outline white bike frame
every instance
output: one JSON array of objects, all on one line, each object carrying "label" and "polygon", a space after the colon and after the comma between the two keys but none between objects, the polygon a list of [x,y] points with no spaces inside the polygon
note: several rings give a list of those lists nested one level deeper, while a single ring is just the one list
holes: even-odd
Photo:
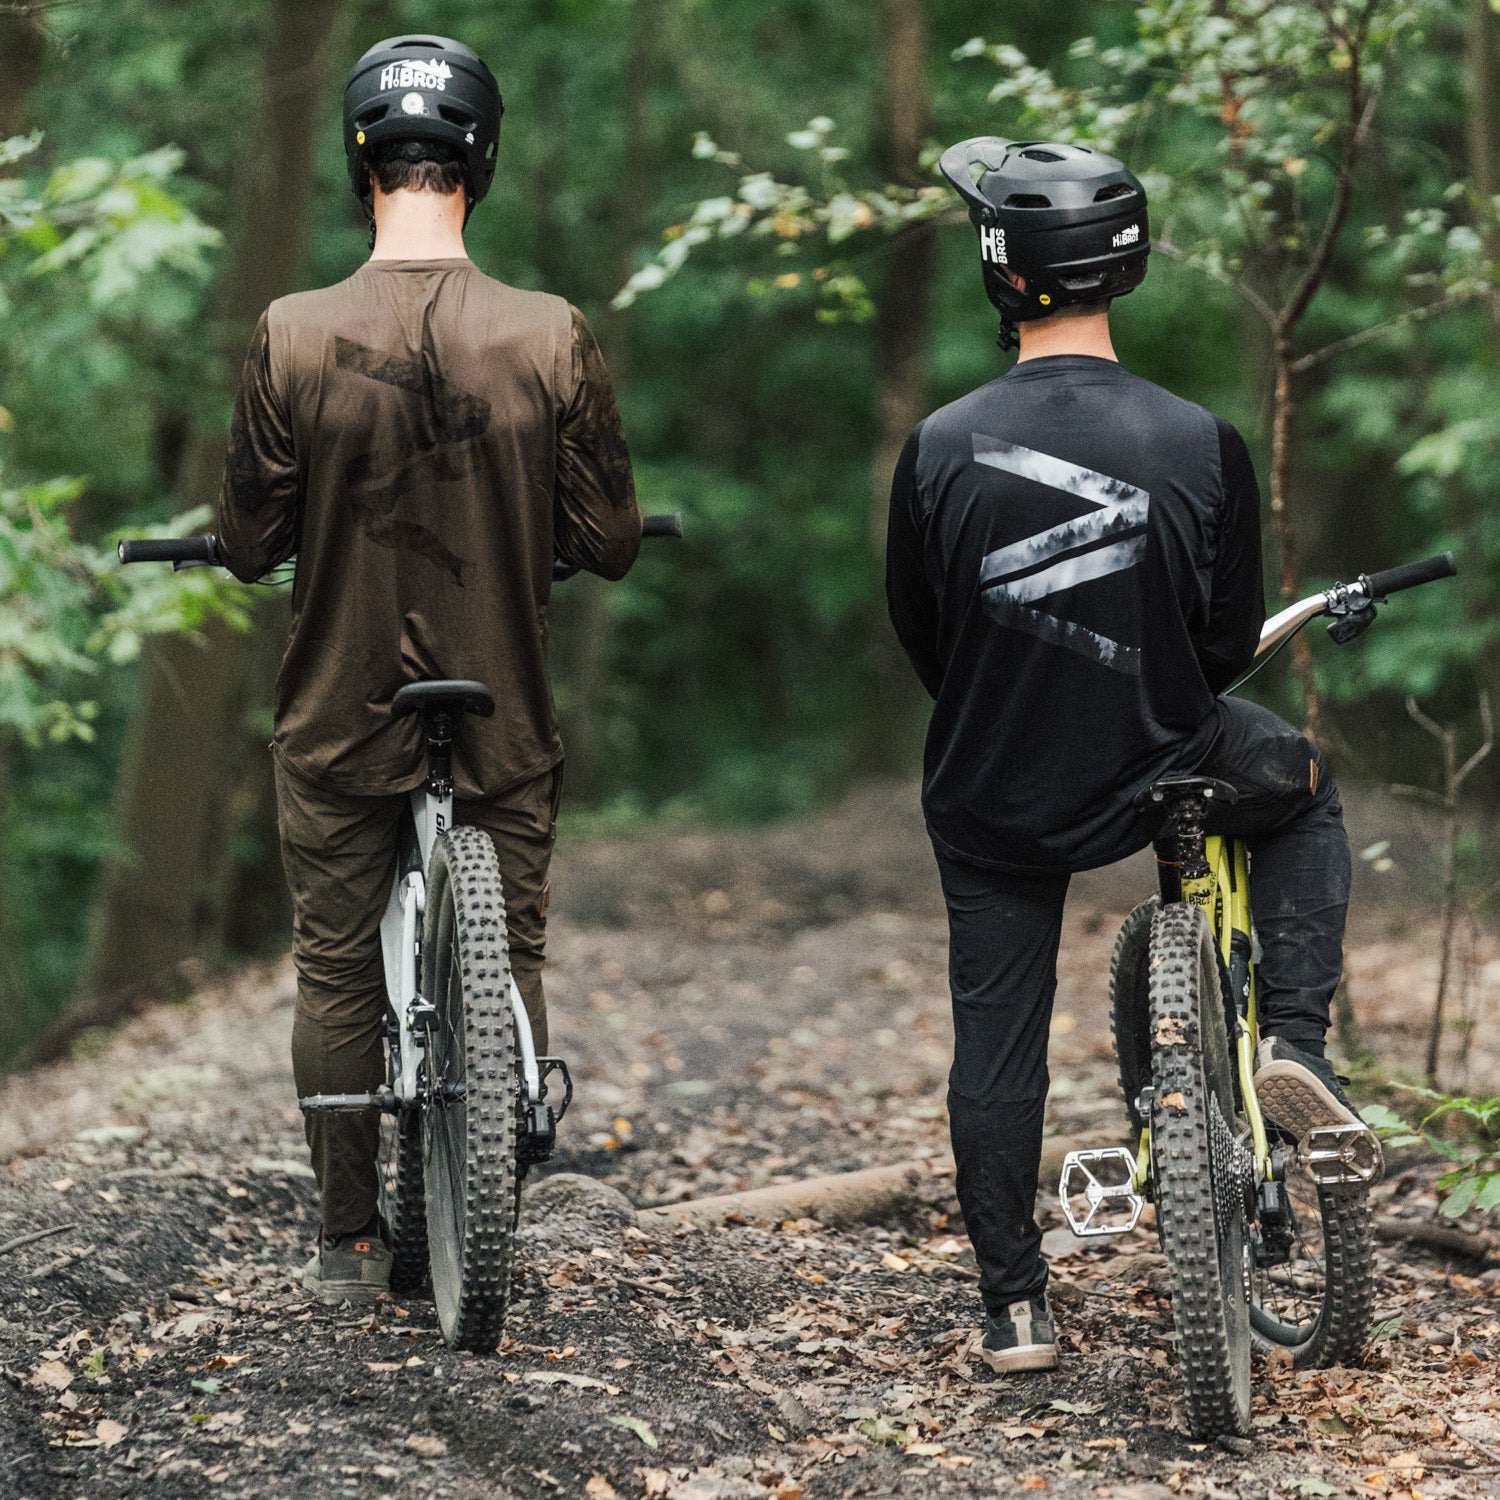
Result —
[{"label": "white bike frame", "polygon": [[[396,1100],[405,1103],[415,1102],[419,1095],[418,1072],[425,1048],[425,1030],[414,1023],[420,995],[420,947],[426,895],[425,875],[437,837],[452,826],[452,792],[439,797],[425,784],[410,794],[421,866],[404,874],[398,869],[380,927],[387,990],[397,1029],[397,1064],[392,1086]],[[513,977],[509,989],[528,1104],[541,1103],[542,1081],[527,1011]]]}]

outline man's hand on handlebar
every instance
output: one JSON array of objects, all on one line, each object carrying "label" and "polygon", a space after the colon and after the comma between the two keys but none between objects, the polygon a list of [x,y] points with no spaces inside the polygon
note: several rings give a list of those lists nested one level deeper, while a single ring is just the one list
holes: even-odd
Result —
[{"label": "man's hand on handlebar", "polygon": [[[681,512],[668,514],[647,515],[642,518],[642,538],[680,538],[683,534]],[[557,557],[553,565],[553,582],[561,581],[575,576],[582,569]]]}]

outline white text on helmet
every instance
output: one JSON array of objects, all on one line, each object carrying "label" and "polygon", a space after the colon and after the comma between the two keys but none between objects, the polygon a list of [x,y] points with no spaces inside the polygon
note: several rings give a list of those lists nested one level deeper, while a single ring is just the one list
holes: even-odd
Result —
[{"label": "white text on helmet", "polygon": [[996,227],[980,229],[980,238],[982,259],[1001,265],[1008,264],[1004,228]]},{"label": "white text on helmet", "polygon": [[445,92],[446,80],[452,76],[451,67],[445,62],[435,59],[430,61],[415,59],[406,62],[389,64],[381,70],[379,89],[422,87]]},{"label": "white text on helmet", "polygon": [[1113,236],[1111,245],[1116,248],[1130,245],[1138,242],[1140,238],[1140,226],[1138,223],[1127,227]]}]

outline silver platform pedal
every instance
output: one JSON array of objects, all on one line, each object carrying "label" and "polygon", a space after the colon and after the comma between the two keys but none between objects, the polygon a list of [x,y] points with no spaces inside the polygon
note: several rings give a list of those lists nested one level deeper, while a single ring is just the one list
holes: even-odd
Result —
[{"label": "silver platform pedal", "polygon": [[322,1094],[298,1098],[298,1105],[304,1114],[318,1112],[360,1112],[373,1109],[394,1114],[397,1103],[394,1093],[387,1087],[373,1093],[335,1094]]},{"label": "silver platform pedal", "polygon": [[1070,1151],[1065,1159],[1060,1177],[1059,1194],[1069,1226],[1077,1237],[1099,1237],[1131,1232],[1138,1222],[1146,1200],[1133,1187],[1136,1168],[1136,1155],[1124,1146]]},{"label": "silver platform pedal", "polygon": [[1309,1173],[1320,1186],[1332,1186],[1377,1183],[1383,1175],[1384,1167],[1383,1153],[1378,1138],[1366,1126],[1340,1125],[1316,1129],[1308,1133],[1299,1146],[1299,1156]]}]

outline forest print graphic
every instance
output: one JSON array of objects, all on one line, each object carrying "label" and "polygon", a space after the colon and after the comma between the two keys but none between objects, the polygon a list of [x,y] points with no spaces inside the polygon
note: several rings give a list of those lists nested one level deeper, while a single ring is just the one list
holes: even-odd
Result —
[{"label": "forest print graphic", "polygon": [[1097,510],[1046,529],[985,555],[980,572],[981,597],[988,614],[999,624],[1083,655],[1103,666],[1132,675],[1140,674],[1140,643],[1122,643],[1037,606],[1038,601],[1135,566],[1145,553],[1149,494],[1128,483],[1041,452],[979,433],[971,434],[975,462],[1048,486],[1097,506]]}]

